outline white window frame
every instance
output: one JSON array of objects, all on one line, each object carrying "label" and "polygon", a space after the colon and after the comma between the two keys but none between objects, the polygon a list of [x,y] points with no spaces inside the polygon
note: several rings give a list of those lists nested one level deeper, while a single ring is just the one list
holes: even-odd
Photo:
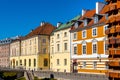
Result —
[{"label": "white window frame", "polygon": [[[86,38],[87,31],[85,30],[83,30],[82,33],[82,38]],[[84,34],[84,32],[85,32],[85,33]]]},{"label": "white window frame", "polygon": [[[93,42],[92,45],[92,51],[93,54],[97,54],[97,49],[98,51],[97,47],[98,48],[97,42]],[[93,47],[94,44],[96,44],[96,53],[93,53],[94,52]]]},{"label": "white window frame", "polygon": [[[77,38],[77,32],[74,32],[73,35],[73,40],[76,40]],[[76,38],[75,36],[76,34]]]},{"label": "white window frame", "polygon": [[104,27],[103,34],[105,34],[105,30],[108,29],[108,25],[105,25]]},{"label": "white window frame", "polygon": [[106,44],[108,48],[108,43],[107,45],[104,40],[104,54],[106,54]]},{"label": "white window frame", "polygon": [[[97,28],[92,28],[92,35],[93,37],[97,36]],[[94,35],[94,29],[96,29],[96,35]]]},{"label": "white window frame", "polygon": [[[86,44],[82,44],[82,55],[87,55],[85,54],[87,54],[87,45]],[[86,46],[86,53],[84,54],[83,51],[83,46]]]},{"label": "white window frame", "polygon": [[[77,46],[73,46],[73,53],[74,55],[77,55]],[[74,52],[75,52],[74,47],[76,47],[76,54]]]},{"label": "white window frame", "polygon": [[97,15],[95,16],[94,17],[94,22],[95,24],[98,23],[99,20]]},{"label": "white window frame", "polygon": [[86,19],[84,19],[84,26],[87,26],[88,24],[88,20]]}]

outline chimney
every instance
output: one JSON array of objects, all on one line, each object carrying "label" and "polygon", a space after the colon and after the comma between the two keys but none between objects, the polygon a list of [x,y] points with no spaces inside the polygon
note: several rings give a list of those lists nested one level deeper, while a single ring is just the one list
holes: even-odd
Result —
[{"label": "chimney", "polygon": [[96,14],[100,14],[99,13],[103,8],[105,5],[104,3],[100,2],[96,2]]},{"label": "chimney", "polygon": [[88,11],[84,9],[83,9],[82,10],[82,16]]},{"label": "chimney", "polygon": [[43,26],[45,23],[43,20],[40,24],[40,26]]},{"label": "chimney", "polygon": [[57,24],[57,28],[63,23],[59,22]]}]

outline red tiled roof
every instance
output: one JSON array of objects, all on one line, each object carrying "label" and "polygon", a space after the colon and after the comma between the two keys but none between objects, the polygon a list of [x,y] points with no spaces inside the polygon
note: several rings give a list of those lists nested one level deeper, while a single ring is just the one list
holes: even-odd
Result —
[{"label": "red tiled roof", "polygon": [[85,18],[90,18],[95,14],[96,10],[95,9],[93,10],[89,10],[79,19],[81,20]]},{"label": "red tiled roof", "polygon": [[[94,25],[94,19],[93,21],[92,16],[93,18],[96,12],[95,8],[94,10],[88,10],[80,19],[80,20],[84,20],[86,18],[90,18],[91,19],[87,26],[92,27],[90,26]],[[103,16],[99,21],[99,22],[95,24],[99,24],[102,23],[106,21],[105,16],[103,15]],[[106,14],[105,13],[105,10],[107,7],[108,6],[104,6],[102,10],[101,9],[100,14]],[[78,28],[83,28],[84,27],[84,23],[82,22],[79,26]],[[74,26],[72,26],[71,28],[71,32],[73,30],[75,30]]]},{"label": "red tiled roof", "polygon": [[47,23],[43,24],[43,25],[38,27],[34,30],[30,32],[30,33],[25,36],[25,38],[27,38],[31,37],[35,35],[50,35],[55,28],[52,24]]}]

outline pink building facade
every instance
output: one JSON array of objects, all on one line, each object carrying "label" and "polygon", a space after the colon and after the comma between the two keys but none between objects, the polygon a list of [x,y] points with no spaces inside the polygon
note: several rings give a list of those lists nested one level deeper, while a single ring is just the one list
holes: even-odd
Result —
[{"label": "pink building facade", "polygon": [[11,39],[7,39],[5,40],[1,40],[0,43],[0,67],[9,67],[10,63],[10,43],[13,41]]}]

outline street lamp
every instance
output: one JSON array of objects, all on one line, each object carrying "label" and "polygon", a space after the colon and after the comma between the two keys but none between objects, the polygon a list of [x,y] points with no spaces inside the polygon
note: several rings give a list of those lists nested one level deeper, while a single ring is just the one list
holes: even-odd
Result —
[{"label": "street lamp", "polygon": [[97,57],[97,60],[98,58],[100,63],[101,61],[101,56],[100,53]]}]

